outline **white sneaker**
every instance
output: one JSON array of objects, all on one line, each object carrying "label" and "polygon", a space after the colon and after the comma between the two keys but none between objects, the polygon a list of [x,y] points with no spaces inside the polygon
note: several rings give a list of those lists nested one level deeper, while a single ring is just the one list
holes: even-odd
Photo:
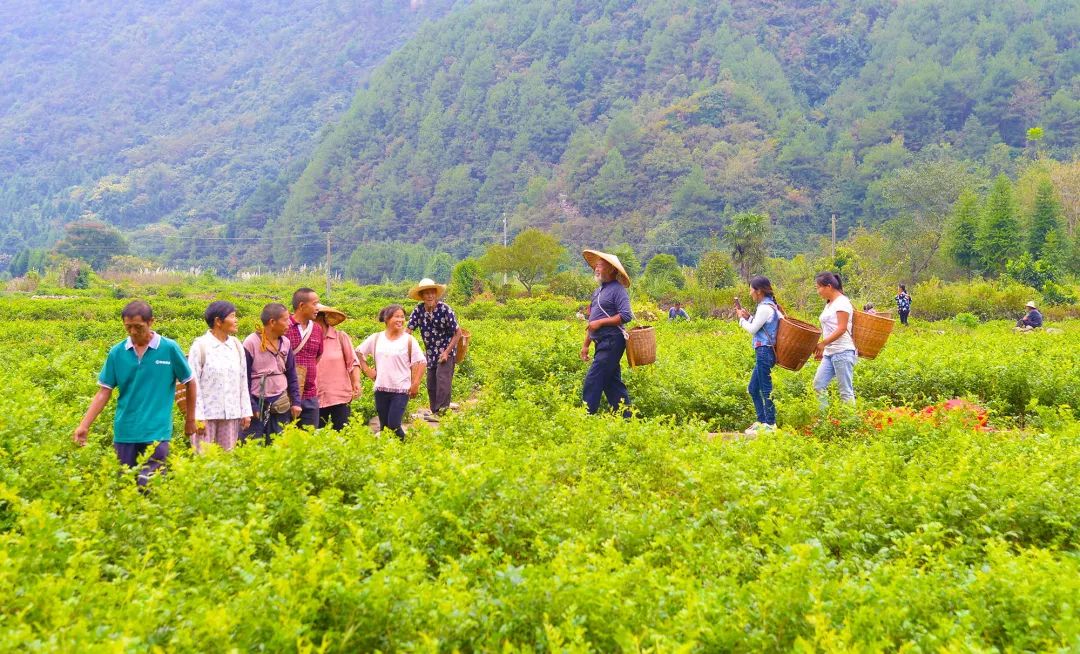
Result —
[{"label": "white sneaker", "polygon": [[750,427],[746,429],[743,433],[748,436],[757,436],[764,426],[761,422],[754,422]]},{"label": "white sneaker", "polygon": [[773,433],[778,431],[778,427],[774,424],[762,424],[762,431],[769,433]]}]

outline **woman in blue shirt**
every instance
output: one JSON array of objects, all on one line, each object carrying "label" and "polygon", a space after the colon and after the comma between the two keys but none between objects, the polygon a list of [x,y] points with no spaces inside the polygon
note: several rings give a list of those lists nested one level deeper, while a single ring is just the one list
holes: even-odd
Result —
[{"label": "woman in blue shirt", "polygon": [[758,304],[752,319],[750,313],[740,306],[736,307],[740,326],[752,335],[752,345],[755,351],[755,364],[748,387],[748,391],[753,401],[757,420],[744,433],[748,435],[756,435],[761,432],[776,431],[776,410],[771,395],[773,386],[771,372],[776,362],[775,347],[779,323],[783,316],[775,299],[770,280],[763,276],[755,276],[749,282],[751,298]]}]

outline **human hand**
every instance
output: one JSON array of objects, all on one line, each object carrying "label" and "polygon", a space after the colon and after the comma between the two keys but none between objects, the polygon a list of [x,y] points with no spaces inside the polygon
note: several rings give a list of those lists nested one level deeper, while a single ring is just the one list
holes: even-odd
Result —
[{"label": "human hand", "polygon": [[448,358],[448,350],[444,350],[440,355],[438,358],[438,363],[443,363],[447,362]]},{"label": "human hand", "polygon": [[594,331],[602,326],[599,319],[597,320],[589,321],[586,327],[587,331]]},{"label": "human hand", "polygon": [[742,308],[736,309],[736,313],[738,317],[744,320],[749,320],[750,314],[746,309]]},{"label": "human hand", "polygon": [[582,361],[589,361],[589,346],[584,346],[580,353],[580,357]]},{"label": "human hand", "polygon": [[364,375],[370,379],[370,380],[374,381],[376,378],[376,370],[373,368],[368,368],[364,370]]},{"label": "human hand", "polygon": [[185,434],[190,437],[198,432],[198,428],[195,419],[193,415],[186,415],[185,418]]},{"label": "human hand", "polygon": [[297,405],[290,406],[291,415],[294,420],[299,417],[302,411],[301,407]]},{"label": "human hand", "polygon": [[73,433],[73,442],[81,447],[86,445],[89,428],[79,425]]},{"label": "human hand", "polygon": [[814,351],[814,356],[815,360],[820,361],[823,359],[823,351],[825,347],[824,341],[819,341]]},{"label": "human hand", "polygon": [[252,418],[250,417],[245,417],[241,419],[241,427],[242,429],[246,429],[250,427],[251,422]]},{"label": "human hand", "polygon": [[352,389],[352,395],[353,399],[359,398],[362,394],[362,385],[354,385]]},{"label": "human hand", "polygon": [[409,398],[413,398],[417,397],[419,389],[419,384],[413,384],[409,390]]}]

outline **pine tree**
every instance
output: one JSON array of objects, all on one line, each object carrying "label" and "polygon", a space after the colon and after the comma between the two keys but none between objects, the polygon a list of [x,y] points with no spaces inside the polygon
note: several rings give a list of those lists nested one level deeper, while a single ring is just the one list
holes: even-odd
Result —
[{"label": "pine tree", "polygon": [[1028,251],[1035,260],[1043,259],[1043,253],[1048,235],[1059,228],[1059,221],[1060,209],[1055,196],[1055,190],[1050,180],[1045,180],[1038,184],[1028,237]]},{"label": "pine tree", "polygon": [[982,223],[977,240],[977,245],[984,270],[992,274],[999,274],[1003,271],[1008,260],[1019,255],[1022,250],[1021,231],[1016,215],[1011,183],[1005,175],[999,175],[993,185],[983,210]]},{"label": "pine tree", "polygon": [[979,198],[972,190],[965,190],[959,197],[954,205],[953,215],[949,229],[948,254],[957,265],[969,274],[978,269],[980,262],[980,257],[977,245],[977,237],[979,225]]}]

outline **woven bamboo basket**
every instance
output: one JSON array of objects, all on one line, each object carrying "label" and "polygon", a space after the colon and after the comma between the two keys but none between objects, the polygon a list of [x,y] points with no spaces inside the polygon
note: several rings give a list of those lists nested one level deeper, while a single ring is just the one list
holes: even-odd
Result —
[{"label": "woven bamboo basket", "polygon": [[776,362],[779,366],[792,371],[797,371],[801,369],[813,353],[815,348],[821,337],[821,330],[810,324],[785,315],[780,322],[777,333],[777,340],[775,348]]},{"label": "woven bamboo basket", "polygon": [[186,389],[186,384],[177,383],[175,389],[175,402],[182,415],[186,415],[187,406],[186,401],[187,396]]},{"label": "woven bamboo basket", "polygon": [[456,348],[455,363],[461,363],[466,357],[471,338],[471,332],[462,328],[461,331],[462,335]]},{"label": "woven bamboo basket", "polygon": [[630,329],[626,347],[626,354],[628,362],[631,368],[642,365],[646,365],[654,363],[656,359],[656,342],[655,331],[652,326],[639,326]]},{"label": "woven bamboo basket", "polygon": [[852,336],[859,357],[870,359],[875,358],[884,346],[893,330],[895,323],[893,319],[881,314],[871,314],[863,311],[855,310],[853,318]]}]

